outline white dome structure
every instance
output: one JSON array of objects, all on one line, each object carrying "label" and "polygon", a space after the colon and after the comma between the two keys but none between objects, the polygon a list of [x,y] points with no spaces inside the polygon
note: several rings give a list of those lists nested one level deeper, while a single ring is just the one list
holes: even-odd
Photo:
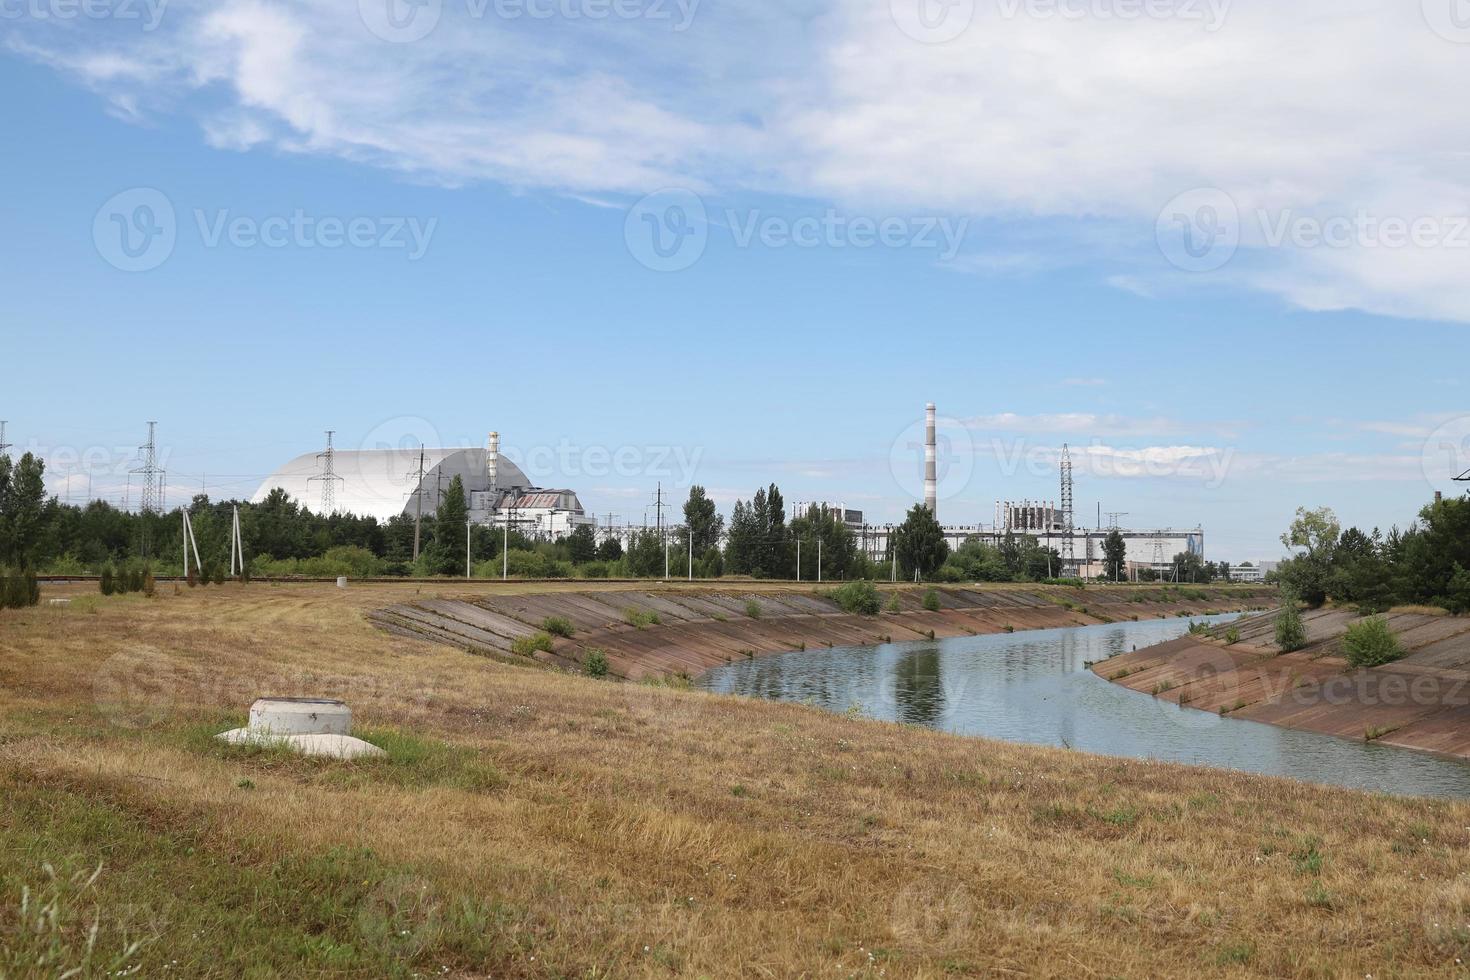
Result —
[{"label": "white dome structure", "polygon": [[[333,512],[373,517],[383,523],[401,514],[412,516],[419,506],[417,491],[422,491],[422,511],[427,515],[436,512],[441,496],[457,475],[462,480],[473,520],[487,521],[507,494],[519,498],[534,485],[518,466],[497,454],[494,487],[491,481],[488,449],[423,449],[423,483],[419,483],[420,449],[334,451],[333,471],[336,475]],[[274,489],[281,489],[306,508],[319,514],[323,509],[324,465],[319,452],[300,455],[269,475],[252,497],[252,503],[261,504]]]}]

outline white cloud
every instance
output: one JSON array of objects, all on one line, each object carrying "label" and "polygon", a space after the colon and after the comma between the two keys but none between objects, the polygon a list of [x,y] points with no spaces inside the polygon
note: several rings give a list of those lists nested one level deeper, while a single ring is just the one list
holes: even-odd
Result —
[{"label": "white cloud", "polygon": [[[486,180],[586,196],[639,195],[673,183],[721,194],[752,190],[805,195],[869,212],[950,210],[995,219],[1018,231],[1022,247],[996,243],[969,264],[994,275],[1091,262],[1107,281],[1145,296],[1202,282],[1266,290],[1308,310],[1359,309],[1396,316],[1470,320],[1470,247],[1349,243],[1341,247],[1271,246],[1270,229],[1283,218],[1383,217],[1451,222],[1470,213],[1470,178],[1463,165],[1470,104],[1450,96],[1470,81],[1470,51],[1429,29],[1419,3],[1402,0],[1241,0],[1217,31],[1184,19],[1007,15],[1012,0],[978,0],[974,24],[948,44],[920,44],[898,30],[886,1],[835,0],[700,7],[689,31],[675,32],[665,22],[467,19],[462,5],[447,3],[435,33],[414,44],[386,44],[363,28],[355,3],[332,0],[205,0],[169,8],[157,32],[21,21],[5,26],[9,48],[53,65],[99,90],[119,115],[197,111],[206,139],[217,147],[329,154],[444,183]],[[1241,252],[1219,273],[1186,277],[1166,265],[1152,241],[1160,208],[1183,190],[1221,188],[1240,211]]]}]

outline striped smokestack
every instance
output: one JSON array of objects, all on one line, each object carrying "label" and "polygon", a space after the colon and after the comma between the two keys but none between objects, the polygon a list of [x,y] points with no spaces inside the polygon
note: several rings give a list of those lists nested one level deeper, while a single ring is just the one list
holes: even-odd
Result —
[{"label": "striped smokestack", "polygon": [[925,507],[937,517],[937,456],[936,405],[930,402],[926,408],[925,463]]}]

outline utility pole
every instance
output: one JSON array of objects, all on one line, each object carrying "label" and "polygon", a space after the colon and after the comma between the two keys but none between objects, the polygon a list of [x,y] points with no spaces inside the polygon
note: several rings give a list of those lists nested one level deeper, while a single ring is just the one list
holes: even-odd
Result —
[{"label": "utility pole", "polygon": [[817,563],[817,581],[820,585],[822,581],[822,540],[819,536],[817,544],[818,544]]},{"label": "utility pole", "polygon": [[693,582],[692,567],[693,556],[692,539],[692,526],[688,532],[688,558],[689,564],[688,581]]},{"label": "utility pole", "polygon": [[796,580],[799,584],[801,581],[801,560],[800,556],[801,550],[801,540],[799,536],[796,540]]},{"label": "utility pole", "polygon": [[466,579],[472,579],[471,554],[471,530],[473,522],[467,519],[466,526]]},{"label": "utility pole", "polygon": [[415,491],[416,501],[416,511],[413,556],[414,562],[418,560],[420,552],[421,534],[423,484],[425,464],[425,453],[422,443],[418,471],[418,480]]}]

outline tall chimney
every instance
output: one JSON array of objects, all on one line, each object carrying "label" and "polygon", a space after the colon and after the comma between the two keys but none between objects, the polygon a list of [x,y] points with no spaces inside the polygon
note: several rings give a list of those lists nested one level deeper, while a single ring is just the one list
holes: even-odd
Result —
[{"label": "tall chimney", "polygon": [[936,405],[930,402],[926,408],[925,476],[925,507],[937,518],[937,447],[936,424]]},{"label": "tall chimney", "polygon": [[499,432],[491,432],[488,437],[487,446],[487,473],[489,485],[489,490],[493,493],[498,490]]}]

